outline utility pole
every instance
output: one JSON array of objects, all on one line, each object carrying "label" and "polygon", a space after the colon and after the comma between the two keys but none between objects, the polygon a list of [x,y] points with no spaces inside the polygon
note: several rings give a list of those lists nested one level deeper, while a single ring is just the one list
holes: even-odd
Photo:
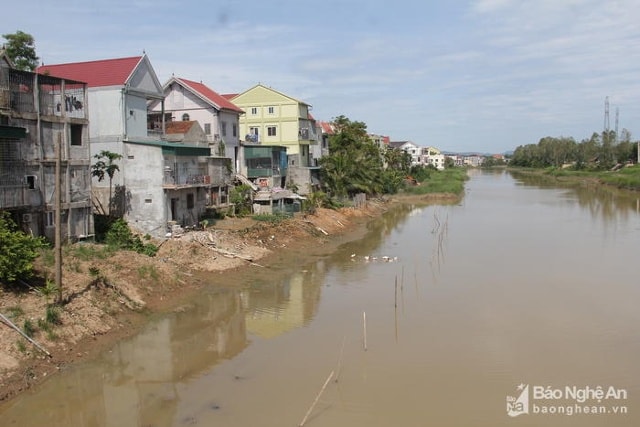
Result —
[{"label": "utility pole", "polygon": [[55,232],[55,242],[54,246],[55,260],[55,283],[58,291],[57,302],[62,303],[62,269],[61,220],[61,156],[62,134],[59,132],[55,147],[55,205],[54,210]]}]

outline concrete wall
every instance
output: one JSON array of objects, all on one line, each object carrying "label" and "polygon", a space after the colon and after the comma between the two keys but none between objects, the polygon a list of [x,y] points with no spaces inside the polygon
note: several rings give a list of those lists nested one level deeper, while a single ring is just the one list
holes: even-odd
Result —
[{"label": "concrete wall", "polygon": [[163,187],[163,160],[161,147],[148,146],[137,144],[124,144],[124,155],[122,161],[122,168],[125,172],[124,177],[126,183],[125,196],[123,200],[125,217],[130,226],[142,232],[158,237],[164,236],[167,219],[167,207]]},{"label": "concrete wall", "polygon": [[89,105],[89,117],[90,121],[89,128],[89,135],[92,140],[104,140],[106,141],[120,139],[124,134],[123,102],[122,93],[120,88],[109,89],[97,88],[91,88],[88,93]]}]

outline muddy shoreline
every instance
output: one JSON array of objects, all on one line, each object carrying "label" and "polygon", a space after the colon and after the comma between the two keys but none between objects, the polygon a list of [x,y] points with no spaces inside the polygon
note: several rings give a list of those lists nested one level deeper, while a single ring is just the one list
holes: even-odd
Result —
[{"label": "muddy shoreline", "polygon": [[[295,265],[332,252],[340,245],[364,237],[367,223],[398,203],[444,203],[459,200],[455,195],[437,195],[413,196],[371,201],[362,209],[349,208],[338,210],[319,209],[315,215],[301,215],[278,224],[261,223],[250,219],[230,219],[221,221],[205,234],[186,236],[166,241],[156,257],[148,258],[131,253],[118,254],[116,258],[83,262],[76,259],[65,259],[63,277],[65,295],[74,295],[73,299],[63,310],[60,324],[51,332],[37,331],[33,338],[52,354],[49,358],[3,323],[0,328],[0,402],[6,402],[76,363],[93,359],[120,341],[136,334],[150,321],[179,308],[192,299],[205,287],[245,286],[246,268],[265,270],[265,274],[287,273],[286,265]],[[20,294],[0,293],[0,312],[16,311],[18,306],[23,313],[14,320],[18,326],[28,319],[36,324],[41,320],[47,302],[40,295],[33,291]],[[109,286],[89,286],[86,272],[91,268],[98,268],[109,280]]]}]

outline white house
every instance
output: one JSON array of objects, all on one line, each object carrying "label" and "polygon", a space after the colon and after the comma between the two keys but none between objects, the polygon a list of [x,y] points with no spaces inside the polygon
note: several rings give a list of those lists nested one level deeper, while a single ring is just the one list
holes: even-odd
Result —
[{"label": "white house", "polygon": [[390,141],[388,145],[389,147],[394,148],[400,149],[408,153],[411,157],[411,166],[420,164],[420,158],[421,150],[419,146],[411,141]]},{"label": "white house", "polygon": [[421,147],[420,163],[426,165],[430,165],[434,167],[439,170],[444,170],[445,166],[445,155],[441,154],[440,150],[434,147],[429,146],[427,147]]},{"label": "white house", "polygon": [[[176,121],[197,121],[203,129],[212,150],[212,156],[229,158],[234,171],[238,171],[239,145],[239,116],[245,112],[227,99],[202,83],[176,77],[172,77],[163,85],[165,122]],[[161,132],[163,106],[161,101],[155,100],[148,105],[151,112],[151,120],[155,129]]]}]

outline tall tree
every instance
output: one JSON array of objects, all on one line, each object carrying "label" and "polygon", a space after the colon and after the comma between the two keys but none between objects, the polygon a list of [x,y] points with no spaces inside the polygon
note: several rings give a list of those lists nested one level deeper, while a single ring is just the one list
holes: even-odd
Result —
[{"label": "tall tree", "polygon": [[367,132],[366,124],[356,121],[352,121],[344,116],[338,116],[332,123],[335,133],[329,138],[329,155],[324,157],[319,161],[322,167],[321,171],[325,188],[332,194],[341,198],[358,193],[374,194],[381,193],[385,186],[382,156],[379,149],[371,140]]},{"label": "tall tree", "polygon": [[28,71],[33,71],[37,68],[39,58],[36,54],[34,36],[19,30],[15,33],[2,34],[2,36],[6,41],[4,46],[6,54],[12,61],[17,69]]},{"label": "tall tree", "polygon": [[112,200],[112,181],[115,174],[119,169],[119,168],[115,161],[121,159],[122,155],[105,150],[93,156],[97,159],[97,162],[91,166],[91,175],[98,178],[98,181],[103,181],[106,175],[109,179],[109,210],[108,214],[110,215]]}]

